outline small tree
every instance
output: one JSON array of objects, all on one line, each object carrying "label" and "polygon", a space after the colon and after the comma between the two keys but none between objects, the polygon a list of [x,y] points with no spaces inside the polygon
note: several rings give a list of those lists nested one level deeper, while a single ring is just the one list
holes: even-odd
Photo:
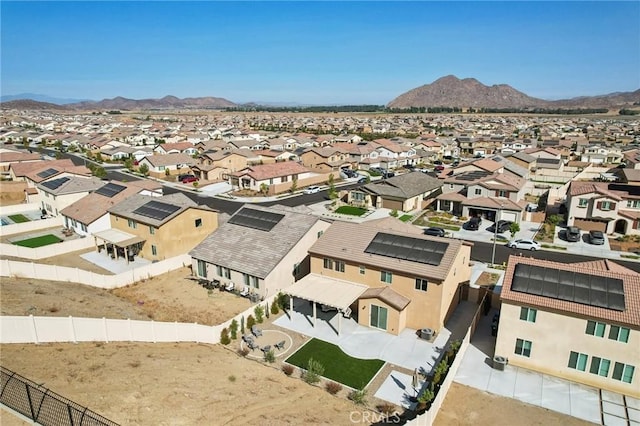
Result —
[{"label": "small tree", "polygon": [[333,174],[330,174],[328,178],[328,195],[330,199],[331,200],[335,200],[338,198],[338,194],[335,185],[334,178]]},{"label": "small tree", "polygon": [[275,355],[273,350],[269,350],[264,353],[264,360],[269,363],[271,363],[275,362]]},{"label": "small tree", "polygon": [[165,175],[167,178],[170,174],[170,170],[169,169],[165,169]]},{"label": "small tree", "polygon": [[310,384],[314,384],[320,381],[320,377],[324,372],[324,368],[322,364],[310,357],[307,363],[307,371],[304,373],[303,378],[304,381]]},{"label": "small tree", "polygon": [[279,292],[276,298],[278,307],[284,311],[285,310],[289,307],[289,296],[286,294]]},{"label": "small tree", "polygon": [[348,398],[358,405],[365,405],[366,403],[366,399],[367,393],[366,389],[361,389],[357,390],[354,390],[349,394]]},{"label": "small tree", "polygon": [[228,345],[231,341],[230,337],[229,336],[229,332],[227,328],[223,328],[221,332],[220,343],[224,345]]},{"label": "small tree", "polygon": [[242,335],[246,334],[245,333],[245,321],[244,316],[241,317],[240,326],[240,330]]},{"label": "small tree", "polygon": [[236,319],[233,319],[230,325],[230,336],[233,340],[237,339],[238,323]]},{"label": "small tree", "polygon": [[263,323],[264,309],[261,305],[258,305],[254,308],[255,320],[258,324]]},{"label": "small tree", "polygon": [[269,318],[270,314],[269,306],[268,301],[265,305],[265,314],[266,318]]},{"label": "small tree", "polygon": [[275,301],[271,304],[271,314],[276,315],[279,313],[279,310],[277,301],[273,300]]},{"label": "small tree", "polygon": [[103,163],[104,161],[100,152],[98,152],[95,156],[95,161],[99,163]]},{"label": "small tree", "polygon": [[197,189],[199,185],[199,182],[198,181],[194,181],[193,184],[194,189],[198,190]]},{"label": "small tree", "polygon": [[133,170],[134,161],[133,160],[131,157],[129,157],[124,160],[124,167],[131,171]]},{"label": "small tree", "polygon": [[146,177],[149,173],[149,169],[147,165],[148,164],[141,164],[139,168],[139,172]]},{"label": "small tree", "polygon": [[511,239],[515,238],[515,235],[520,231],[520,227],[518,223],[514,222],[510,225],[509,231],[511,235]]},{"label": "small tree", "polygon": [[256,323],[255,318],[251,315],[249,315],[248,319],[247,317],[247,322],[246,326],[248,330],[251,330]]},{"label": "small tree", "polygon": [[94,176],[102,179],[107,177],[107,173],[103,166],[95,166],[92,170],[93,177]]},{"label": "small tree", "polygon": [[269,190],[269,185],[265,184],[267,183],[262,183],[260,186],[260,193],[264,196],[266,196],[268,194]]},{"label": "small tree", "polygon": [[297,190],[298,186],[298,180],[297,176],[294,176],[292,179],[291,187],[290,188],[290,192],[293,193]]},{"label": "small tree", "polygon": [[397,210],[395,209],[394,209],[388,214],[393,217],[398,217],[399,214]]}]

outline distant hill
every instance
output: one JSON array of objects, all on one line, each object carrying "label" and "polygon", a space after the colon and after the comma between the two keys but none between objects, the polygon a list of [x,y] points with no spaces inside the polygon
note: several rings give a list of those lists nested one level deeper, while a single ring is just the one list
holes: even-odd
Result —
[{"label": "distant hill", "polygon": [[68,106],[76,109],[89,110],[140,110],[169,109],[217,109],[237,106],[236,104],[223,98],[211,97],[186,98],[182,99],[172,96],[166,96],[160,99],[144,99],[138,100],[121,97],[117,97],[112,99],[106,99],[99,101],[88,101],[71,104]]},{"label": "distant hill", "polygon": [[31,110],[58,110],[62,111],[69,110],[68,106],[64,105],[59,105],[52,103],[43,102],[27,99],[22,99],[18,100],[13,100],[5,102],[0,102],[0,108],[3,109]]},{"label": "distant hill", "polygon": [[433,107],[515,108],[604,108],[629,105],[640,101],[640,90],[635,92],[615,93],[608,95],[588,97],[582,97],[564,100],[549,101],[531,97],[505,84],[487,86],[472,78],[460,79],[450,74],[433,82],[411,90],[397,97],[386,106],[390,108]]},{"label": "distant hill", "polygon": [[6,95],[0,96],[0,102],[6,102],[16,100],[30,100],[60,105],[63,105],[85,101],[88,99],[81,99],[59,98],[40,94],[28,93],[22,93],[15,95]]}]

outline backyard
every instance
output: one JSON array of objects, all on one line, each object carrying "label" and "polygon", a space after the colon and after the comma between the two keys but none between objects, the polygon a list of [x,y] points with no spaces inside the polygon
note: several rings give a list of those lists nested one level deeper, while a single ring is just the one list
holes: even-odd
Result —
[{"label": "backyard", "polygon": [[25,247],[34,248],[40,247],[60,242],[63,240],[52,234],[47,234],[41,236],[13,242],[12,244]]},{"label": "backyard", "polygon": [[371,380],[384,364],[383,360],[366,360],[354,358],[345,354],[338,346],[313,338],[285,361],[303,369],[307,369],[308,361],[311,357],[325,368],[323,376],[330,379],[356,389],[364,388]]},{"label": "backyard", "polygon": [[24,215],[22,214],[17,214],[13,215],[10,215],[7,217],[15,223],[22,223],[32,221]]}]

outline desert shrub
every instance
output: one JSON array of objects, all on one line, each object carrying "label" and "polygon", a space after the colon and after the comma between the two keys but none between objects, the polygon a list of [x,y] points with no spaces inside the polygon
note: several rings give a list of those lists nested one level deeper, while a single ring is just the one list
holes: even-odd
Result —
[{"label": "desert shrub", "polygon": [[287,309],[289,305],[289,295],[285,294],[279,292],[276,298],[278,307],[283,310],[283,311]]},{"label": "desert shrub", "polygon": [[265,312],[266,318],[269,318],[270,314],[269,306],[267,302],[265,305]]},{"label": "desert shrub", "polygon": [[393,217],[398,217],[399,214],[397,210],[395,209],[394,209],[388,214]]},{"label": "desert shrub", "polygon": [[238,323],[236,319],[233,319],[230,325],[230,335],[231,339],[237,339]]},{"label": "desert shrub", "polygon": [[236,377],[234,375],[230,375],[229,377],[228,375],[228,379],[230,382],[234,382],[236,381]]},{"label": "desert shrub", "polygon": [[270,309],[271,310],[271,314],[276,315],[279,313],[278,302],[277,304],[274,300],[274,304],[273,302]]},{"label": "desert shrub", "polygon": [[360,389],[358,390],[354,390],[349,394],[348,398],[355,403],[359,405],[365,405],[366,403],[367,391],[364,389]]},{"label": "desert shrub", "polygon": [[276,359],[273,350],[269,350],[264,353],[264,360],[269,363],[271,363],[275,362]]},{"label": "desert shrub", "polygon": [[285,364],[282,366],[282,370],[287,376],[291,376],[293,373],[295,369],[294,366],[293,366],[289,364]]},{"label": "desert shrub", "polygon": [[336,382],[331,381],[326,383],[325,388],[330,394],[334,395],[341,391],[343,387],[342,385]]},{"label": "desert shrub", "polygon": [[245,321],[244,316],[241,317],[240,326],[240,331],[243,336],[245,333]]},{"label": "desert shrub", "polygon": [[243,347],[238,349],[238,354],[244,357],[245,357],[249,354],[250,350],[247,348]]},{"label": "desert shrub", "polygon": [[254,308],[255,320],[258,323],[263,323],[264,312],[264,308],[260,305],[258,305]]},{"label": "desert shrub", "polygon": [[314,384],[320,381],[320,377],[324,372],[324,367],[321,363],[317,361],[310,357],[307,364],[307,371],[304,373],[303,378],[304,381],[310,384]]},{"label": "desert shrub", "polygon": [[247,317],[247,322],[246,326],[248,330],[251,330],[252,328],[256,323],[255,319],[252,315],[249,315],[248,319]]},{"label": "desert shrub", "polygon": [[228,345],[231,341],[230,337],[229,336],[229,332],[227,328],[223,328],[221,332],[220,343],[224,345]]},{"label": "desert shrub", "polygon": [[379,410],[378,411],[388,416],[389,415],[394,414],[396,411],[396,407],[394,404],[388,403],[381,403],[383,404],[379,404],[375,407]]}]

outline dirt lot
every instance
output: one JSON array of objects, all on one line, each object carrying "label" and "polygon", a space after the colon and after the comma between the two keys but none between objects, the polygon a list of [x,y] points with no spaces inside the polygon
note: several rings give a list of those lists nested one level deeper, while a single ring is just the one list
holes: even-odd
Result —
[{"label": "dirt lot", "polygon": [[11,182],[3,181],[0,185],[0,205],[5,206],[14,205],[22,203],[25,201],[25,195],[24,191],[27,186],[26,182]]}]

